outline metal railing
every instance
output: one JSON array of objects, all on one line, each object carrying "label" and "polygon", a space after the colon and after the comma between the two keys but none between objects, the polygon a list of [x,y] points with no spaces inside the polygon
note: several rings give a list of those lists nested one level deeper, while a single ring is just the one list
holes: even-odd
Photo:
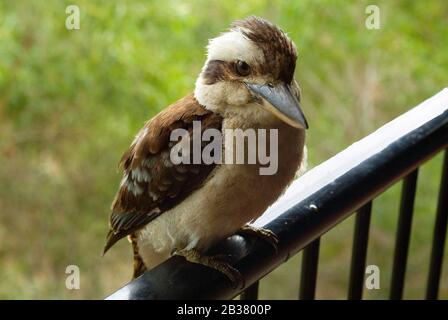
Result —
[{"label": "metal railing", "polygon": [[240,294],[242,300],[257,299],[260,279],[303,249],[303,255],[299,299],[314,299],[315,295],[319,257],[320,237],[356,211],[348,295],[348,299],[362,299],[372,202],[377,196],[400,179],[404,178],[394,253],[390,299],[402,299],[418,172],[418,168],[427,160],[445,150],[439,193],[426,295],[426,299],[436,299],[438,295],[447,227],[448,211],[448,120],[448,88],[439,93],[313,169],[295,181],[283,196],[254,223],[271,230],[279,237],[278,251],[274,252],[270,245],[261,240],[248,236],[235,235],[225,240],[210,253],[226,255],[233,266],[239,270],[245,279],[247,287],[243,289],[232,288],[223,275],[209,268],[187,262],[183,258],[175,256],[131,282],[107,298],[110,299],[231,299]]}]

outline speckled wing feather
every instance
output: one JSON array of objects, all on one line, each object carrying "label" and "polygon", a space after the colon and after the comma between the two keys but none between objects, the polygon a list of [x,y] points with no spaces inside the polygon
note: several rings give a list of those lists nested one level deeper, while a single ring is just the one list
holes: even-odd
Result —
[{"label": "speckled wing feather", "polygon": [[164,212],[172,208],[202,185],[216,165],[212,164],[182,164],[174,165],[170,160],[170,150],[177,142],[170,142],[170,134],[175,129],[184,128],[192,135],[193,121],[200,121],[202,131],[209,128],[222,129],[222,117],[206,109],[198,103],[192,94],[173,104],[146,123],[120,161],[120,165],[124,171],[124,175],[118,191],[112,206],[112,213],[110,217],[110,230],[108,234],[104,251],[105,252],[115,243],[122,238],[142,228]]}]

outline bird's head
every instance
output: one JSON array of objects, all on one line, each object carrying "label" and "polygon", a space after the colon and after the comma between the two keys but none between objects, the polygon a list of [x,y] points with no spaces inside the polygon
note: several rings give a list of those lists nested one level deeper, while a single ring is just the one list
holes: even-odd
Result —
[{"label": "bird's head", "polygon": [[300,91],[294,76],[297,53],[295,45],[283,31],[271,23],[263,19],[255,17],[251,17],[234,22],[231,26],[230,30],[209,41],[207,59],[199,76],[196,83],[195,96],[199,103],[216,112],[223,114],[239,114],[259,120],[280,119],[292,126],[298,128],[308,128],[305,117],[300,107]]}]

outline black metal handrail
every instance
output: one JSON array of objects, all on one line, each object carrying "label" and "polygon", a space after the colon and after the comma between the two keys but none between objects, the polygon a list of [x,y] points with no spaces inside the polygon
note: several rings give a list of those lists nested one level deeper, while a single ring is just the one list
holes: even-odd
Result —
[{"label": "black metal handrail", "polygon": [[[246,282],[245,290],[231,287],[223,275],[209,268],[187,262],[183,258],[175,256],[131,282],[111,295],[108,299],[230,299],[241,293],[241,299],[256,299],[258,295],[258,280],[305,247],[300,292],[301,299],[313,299],[315,294],[319,248],[319,237],[360,208],[356,218],[348,299],[361,299],[362,295],[372,200],[383,191],[401,178],[405,178],[402,196],[393,269],[391,298],[399,299],[402,295],[418,167],[424,162],[448,147],[448,88],[439,93],[381,128],[310,171],[295,181],[287,191],[255,224],[272,230],[280,239],[277,253],[263,241],[252,237],[235,235],[222,242],[212,253],[227,254],[232,265],[240,271]],[[433,299],[437,298],[447,228],[448,206],[448,152],[445,152],[444,161],[428,283],[427,298]]]}]

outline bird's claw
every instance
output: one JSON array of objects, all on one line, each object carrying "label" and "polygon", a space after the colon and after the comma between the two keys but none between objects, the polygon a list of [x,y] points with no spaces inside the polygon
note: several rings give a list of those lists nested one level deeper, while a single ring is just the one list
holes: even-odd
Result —
[{"label": "bird's claw", "polygon": [[278,252],[278,246],[279,240],[276,234],[270,230],[263,228],[256,227],[251,225],[245,225],[236,233],[241,234],[245,234],[252,235],[258,237],[267,242],[272,246],[276,253]]},{"label": "bird's claw", "polygon": [[245,282],[244,278],[241,273],[227,262],[223,260],[222,255],[213,256],[209,256],[203,255],[197,250],[193,249],[187,250],[182,250],[176,251],[172,254],[176,255],[183,256],[187,261],[205,266],[216,270],[220,272],[225,275],[231,284],[234,289],[241,289],[245,287]]}]

